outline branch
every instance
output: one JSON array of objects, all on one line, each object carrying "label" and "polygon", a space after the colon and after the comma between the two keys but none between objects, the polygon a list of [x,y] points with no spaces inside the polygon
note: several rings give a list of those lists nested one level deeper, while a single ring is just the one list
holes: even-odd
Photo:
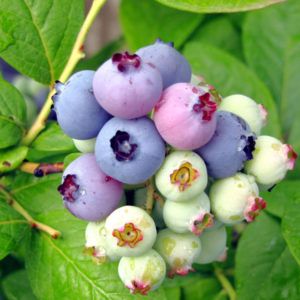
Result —
[{"label": "branch", "polygon": [[230,282],[223,273],[221,269],[216,268],[214,272],[215,274],[215,275],[219,281],[229,297],[230,300],[236,300],[237,298],[235,289],[233,287]]},{"label": "branch", "polygon": [[33,174],[37,177],[42,177],[49,174],[58,173],[62,172],[64,169],[64,164],[63,162],[53,163],[54,164],[48,163],[37,163],[29,162],[25,162],[20,166],[20,170],[26,173]]},{"label": "branch", "polygon": [[[78,35],[72,50],[71,54],[67,63],[58,81],[65,82],[72,72],[77,64],[85,55],[83,51],[83,45],[87,35],[98,13],[104,4],[105,4],[106,0],[94,0],[92,5],[89,11]],[[52,104],[52,100],[51,98],[54,93],[53,86],[48,95],[43,107],[40,112],[35,121],[27,133],[27,135],[23,138],[22,143],[24,145],[30,145],[40,132],[45,128],[45,124],[51,109]]]},{"label": "branch", "polygon": [[4,197],[8,205],[9,205],[26,219],[32,228],[36,228],[49,234],[54,239],[58,238],[61,234],[60,232],[45,224],[39,222],[34,219],[12,196],[8,191],[7,192],[1,184],[0,186],[0,192]]}]

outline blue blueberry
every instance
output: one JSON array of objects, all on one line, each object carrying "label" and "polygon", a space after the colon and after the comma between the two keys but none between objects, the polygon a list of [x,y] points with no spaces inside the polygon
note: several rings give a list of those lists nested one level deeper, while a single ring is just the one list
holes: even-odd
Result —
[{"label": "blue blueberry", "polygon": [[56,93],[52,98],[54,102],[54,110],[56,111],[58,123],[64,132],[69,136],[75,139],[82,139],[80,140],[90,139],[96,137],[102,127],[111,116],[99,105],[94,96],[92,87],[92,83],[95,72],[93,71],[81,71],[71,76],[69,80],[64,84],[57,82],[55,86]]},{"label": "blue blueberry", "polygon": [[92,221],[99,221],[105,218],[117,208],[121,199],[123,191],[122,185],[121,183],[106,175],[98,166],[94,155],[89,153],[81,156],[72,162],[65,170],[63,174],[62,183],[58,188],[58,190],[62,196],[65,206],[72,214],[81,219]]},{"label": "blue blueberry", "polygon": [[181,82],[190,82],[191,78],[191,68],[187,60],[174,48],[172,43],[165,43],[158,39],[154,44],[144,47],[138,50],[137,53],[144,61],[153,64],[160,72],[162,76],[163,82],[163,90],[173,84]]},{"label": "blue blueberry", "polygon": [[153,122],[146,117],[129,120],[121,119],[115,117],[108,121],[101,130],[97,138],[95,150],[96,159],[99,165],[104,172],[110,176],[124,183],[131,184],[141,183],[151,177],[160,167],[165,157],[165,146],[163,141],[156,129]]},{"label": "blue blueberry", "polygon": [[223,111],[219,111],[217,114],[217,128],[211,140],[205,145],[195,151],[202,157],[206,164],[209,176],[216,178],[222,178],[231,176],[243,168],[245,162],[253,158],[252,153],[255,147],[255,143],[256,137],[248,125],[243,119],[232,113]]}]

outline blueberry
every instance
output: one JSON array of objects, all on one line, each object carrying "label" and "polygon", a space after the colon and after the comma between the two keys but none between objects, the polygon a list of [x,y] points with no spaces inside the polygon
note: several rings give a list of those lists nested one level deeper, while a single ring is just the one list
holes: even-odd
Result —
[{"label": "blueberry", "polygon": [[167,156],[163,164],[155,176],[155,182],[158,189],[162,195],[171,201],[186,202],[199,195],[203,192],[207,185],[207,173],[205,164],[199,155],[191,151],[175,151]]},{"label": "blueberry", "polygon": [[180,233],[192,232],[196,235],[201,235],[204,230],[209,227],[213,226],[213,217],[210,213],[210,201],[208,197],[205,193],[203,193],[185,202],[178,202],[167,200],[164,206],[163,210],[163,214],[164,220],[168,228],[169,228],[175,232]]},{"label": "blueberry", "polygon": [[270,187],[276,184],[282,180],[285,176],[288,170],[293,170],[297,157],[296,153],[290,145],[284,144],[276,138],[268,136],[259,136],[256,143],[256,148],[253,154],[253,159],[245,164],[245,169],[247,173],[253,175],[258,183],[265,186]]},{"label": "blueberry", "polygon": [[105,223],[105,227],[107,236],[106,240],[107,242],[108,248],[111,254],[117,256],[128,256],[128,257],[141,255],[151,249],[156,239],[157,234],[155,224],[151,217],[147,213],[145,210],[134,206],[124,206],[117,209],[108,216]]},{"label": "blueberry", "polygon": [[187,60],[174,48],[172,43],[165,43],[158,39],[154,44],[144,47],[138,50],[137,53],[144,61],[152,64],[157,67],[160,72],[162,76],[163,84],[163,90],[173,84],[181,82],[189,82],[191,78],[191,68]]},{"label": "blueberry", "polygon": [[215,261],[217,261],[225,254],[226,256],[226,249],[227,251],[226,245],[227,235],[226,231],[225,226],[219,226],[219,227],[204,231],[200,238],[202,249],[200,255],[195,262],[201,264],[206,264],[211,263]]},{"label": "blueberry", "polygon": [[161,257],[155,250],[151,249],[139,257],[122,257],[119,263],[118,270],[119,277],[132,294],[136,294],[147,295],[151,291],[157,289],[161,284],[165,278],[166,272],[166,265],[162,257]]},{"label": "blueberry", "polygon": [[245,161],[252,159],[252,153],[254,149],[256,137],[244,120],[232,113],[223,111],[219,111],[217,114],[217,128],[211,140],[205,145],[197,150],[196,151],[204,160],[206,164],[208,172],[208,175],[214,178],[222,178],[234,175],[238,171],[242,169]]},{"label": "blueberry", "polygon": [[58,188],[58,189],[62,196],[65,206],[72,214],[81,219],[92,221],[98,221],[103,219],[115,209],[117,208],[123,192],[122,185],[121,183],[104,174],[97,164],[94,154],[84,154],[72,162],[65,170],[63,174],[62,184]]},{"label": "blueberry", "polygon": [[156,126],[163,139],[172,146],[181,150],[191,150],[199,148],[208,142],[213,135],[216,128],[216,120],[215,113],[217,109],[217,105],[212,95],[201,88],[188,83],[178,83],[169,87],[164,91],[160,100],[155,107],[154,120]]},{"label": "blueberry", "polygon": [[117,118],[113,118],[106,123],[100,132],[97,138],[95,150],[97,161],[102,170],[110,176],[124,183],[131,184],[141,183],[151,177],[158,169],[164,160],[165,152],[164,142],[159,135],[153,123],[150,119],[145,117],[137,119],[128,120]]},{"label": "blueberry", "polygon": [[143,116],[150,112],[159,99],[162,91],[162,80],[159,71],[152,65],[143,62],[140,57],[135,54],[131,55],[127,52],[114,54],[112,58],[104,63],[96,72],[93,82],[94,93],[96,98],[103,108],[113,115],[121,118],[130,119]]},{"label": "blueberry", "polygon": [[113,261],[118,259],[118,257],[115,257],[110,254],[107,244],[106,239],[105,220],[104,220],[100,222],[89,222],[86,228],[85,233],[85,237],[86,241],[85,246],[85,253],[89,253],[90,254],[95,258],[96,262],[100,263],[112,260]]},{"label": "blueberry", "polygon": [[68,81],[64,84],[57,82],[55,86],[56,93],[52,98],[54,102],[54,108],[56,112],[59,125],[66,134],[72,138],[82,140],[95,138],[102,127],[111,116],[99,105],[94,96],[92,87],[92,83],[95,72],[93,71],[81,71],[71,76]]},{"label": "blueberry", "polygon": [[198,258],[201,252],[201,244],[200,239],[191,233],[175,233],[168,229],[164,229],[159,232],[157,238],[154,248],[161,255],[165,261],[167,265],[168,269],[168,275],[172,278],[175,274],[182,275],[187,275],[191,271],[193,271],[192,265]]},{"label": "blueberry", "polygon": [[265,201],[258,195],[259,191],[253,176],[242,174],[244,173],[238,173],[233,176],[217,180],[212,185],[210,191],[210,197],[212,210],[217,220],[221,221],[222,223],[231,225],[239,223],[245,220],[249,222],[253,221],[260,211],[266,207]]}]

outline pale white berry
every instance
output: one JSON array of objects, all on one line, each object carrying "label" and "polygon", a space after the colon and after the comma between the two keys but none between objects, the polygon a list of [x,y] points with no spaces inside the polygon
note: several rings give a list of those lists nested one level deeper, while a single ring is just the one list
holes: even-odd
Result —
[{"label": "pale white berry", "polygon": [[226,231],[225,226],[218,226],[215,228],[213,228],[209,230],[204,231],[203,234],[199,237],[201,242],[202,249],[200,255],[196,261],[194,262],[201,264],[205,264],[217,261],[226,253],[226,247],[227,235]]},{"label": "pale white berry", "polygon": [[265,201],[259,197],[259,191],[253,176],[242,174],[244,173],[237,173],[236,175],[215,181],[212,185],[210,191],[210,199],[213,213],[218,220],[226,224],[235,224],[245,220],[249,222],[253,221],[258,214],[260,210],[264,209],[266,205]]},{"label": "pale white berry", "polygon": [[93,139],[81,140],[73,139],[73,142],[78,151],[82,152],[83,153],[90,153],[94,152],[96,140],[96,138],[91,138]]},{"label": "pale white berry", "polygon": [[193,198],[189,201],[183,202],[176,202],[167,200],[164,206],[163,212],[164,220],[167,226],[168,227],[175,232],[180,233],[191,232],[196,235],[200,235],[207,227],[211,227],[213,224],[213,217],[210,213],[210,201],[208,197],[205,193],[201,193],[201,194]]},{"label": "pale white berry", "polygon": [[200,239],[191,233],[176,233],[168,229],[164,229],[159,232],[157,238],[156,242],[154,247],[158,252],[164,259],[167,265],[168,269],[168,274],[171,278],[176,274],[181,275],[185,275],[192,271],[193,271],[192,265],[199,256],[201,251],[201,244]]},{"label": "pale white berry", "polygon": [[293,170],[297,156],[293,149],[290,145],[284,144],[276,138],[269,136],[259,136],[256,141],[256,145],[255,150],[253,153],[253,159],[249,161],[245,164],[245,169],[247,173],[253,175],[255,179],[259,184],[272,186],[282,180],[285,176],[288,170]]},{"label": "pale white berry", "polygon": [[86,228],[85,233],[85,237],[86,241],[85,245],[86,249],[85,252],[90,254],[97,259],[98,262],[104,262],[108,260],[115,260],[118,258],[113,256],[109,253],[107,244],[106,239],[106,231],[104,227],[105,223],[105,219],[104,221],[98,222],[89,222]]},{"label": "pale white berry", "polygon": [[127,288],[130,289],[131,293],[135,294],[139,293],[146,296],[148,292],[156,289],[160,286],[164,279],[166,274],[166,265],[162,257],[154,250],[150,248],[147,252],[140,256],[134,257],[122,257],[119,263],[118,270],[119,277]]},{"label": "pale white berry", "polygon": [[156,186],[163,196],[172,201],[187,201],[203,192],[207,185],[207,172],[205,164],[201,157],[195,153],[190,151],[175,151],[167,156],[163,164],[155,176]]},{"label": "pale white berry", "polygon": [[118,256],[136,256],[141,255],[150,249],[151,249],[156,239],[157,234],[155,224],[153,220],[143,209],[133,206],[124,206],[117,209],[106,218],[105,226],[107,237],[107,244],[112,254]]},{"label": "pale white berry", "polygon": [[259,135],[262,128],[266,123],[267,116],[267,112],[263,105],[257,103],[249,97],[240,94],[236,94],[223,98],[222,102],[220,103],[219,110],[227,111],[235,114],[239,116],[245,120],[248,124],[253,132]]}]

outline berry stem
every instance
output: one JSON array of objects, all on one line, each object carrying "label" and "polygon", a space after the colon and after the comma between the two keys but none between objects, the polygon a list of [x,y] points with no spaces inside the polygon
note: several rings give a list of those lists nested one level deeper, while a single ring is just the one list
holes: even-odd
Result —
[{"label": "berry stem", "polygon": [[60,232],[45,224],[38,222],[16,201],[8,191],[7,192],[1,184],[0,186],[0,192],[3,196],[8,205],[10,206],[25,218],[28,222],[31,227],[45,232],[49,234],[54,239],[58,238],[61,234]]},{"label": "berry stem", "polygon": [[147,185],[147,194],[145,206],[148,213],[149,214],[153,213],[152,212],[154,201],[154,195],[155,191],[153,182],[152,178],[148,180]]},{"label": "berry stem", "polygon": [[217,268],[215,268],[214,273],[217,278],[221,284],[223,288],[226,292],[229,297],[230,300],[235,300],[237,299],[236,292],[232,285],[225,275],[223,273],[221,269]]},{"label": "berry stem", "polygon": [[[64,83],[73,71],[77,64],[85,55],[82,50],[84,42],[89,31],[97,15],[107,0],[94,0],[90,9],[80,30],[72,50],[71,54],[67,63],[58,80]],[[22,142],[23,145],[30,145],[40,132],[45,128],[45,124],[49,114],[51,110],[52,102],[51,96],[55,93],[52,86],[43,107],[40,112],[35,121],[23,139]]]}]

